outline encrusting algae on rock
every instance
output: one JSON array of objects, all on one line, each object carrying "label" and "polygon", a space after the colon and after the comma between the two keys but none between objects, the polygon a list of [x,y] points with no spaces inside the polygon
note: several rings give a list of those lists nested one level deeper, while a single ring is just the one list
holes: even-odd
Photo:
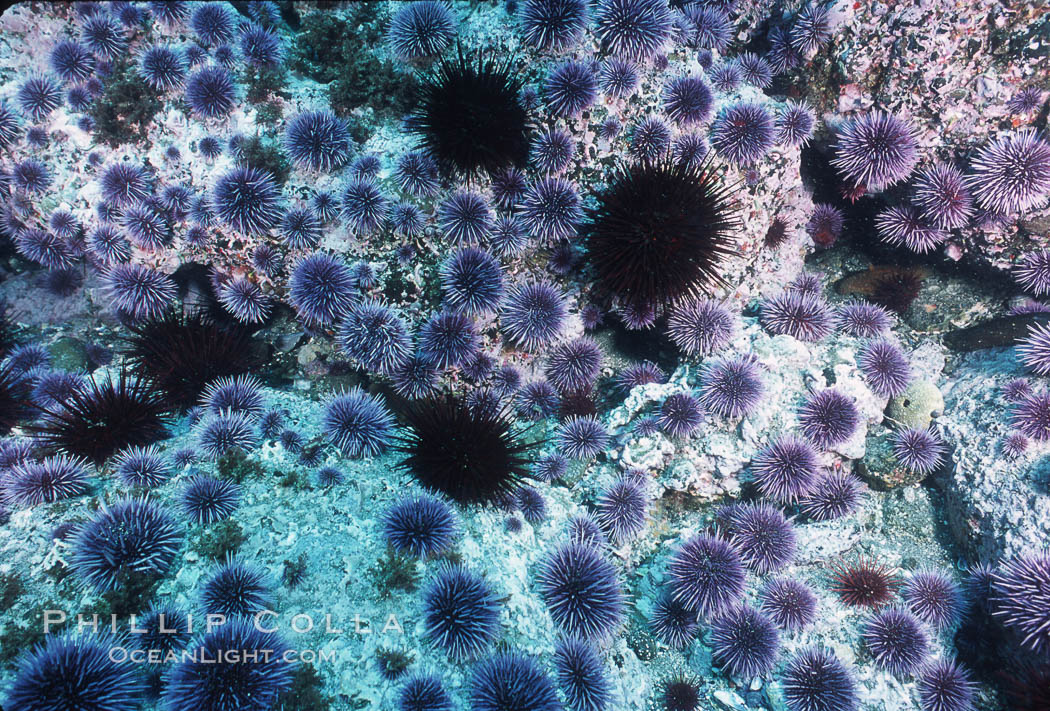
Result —
[{"label": "encrusting algae on rock", "polygon": [[801,0],[419,0],[248,2],[165,1],[16,3],[0,16],[0,688],[6,711],[454,710],[1044,711],[1050,708],[1050,505],[1045,462],[1049,446],[1050,146],[1046,131],[1050,47],[1041,3]]}]

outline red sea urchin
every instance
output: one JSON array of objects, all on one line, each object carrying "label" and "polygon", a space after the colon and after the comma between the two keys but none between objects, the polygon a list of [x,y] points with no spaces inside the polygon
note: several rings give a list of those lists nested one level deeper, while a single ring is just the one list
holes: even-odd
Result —
[{"label": "red sea urchin", "polygon": [[661,306],[685,297],[697,295],[721,283],[722,262],[734,253],[733,236],[740,224],[733,212],[730,190],[709,166],[694,167],[670,161],[621,166],[611,178],[608,187],[596,196],[596,206],[587,211],[587,220],[582,232],[598,287],[623,302],[643,306]]}]

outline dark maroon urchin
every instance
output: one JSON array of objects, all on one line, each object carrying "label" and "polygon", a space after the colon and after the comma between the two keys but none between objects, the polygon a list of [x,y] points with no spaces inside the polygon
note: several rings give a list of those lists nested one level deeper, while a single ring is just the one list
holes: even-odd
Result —
[{"label": "dark maroon urchin", "polygon": [[917,428],[908,428],[895,433],[893,440],[893,451],[897,460],[901,465],[914,472],[923,475],[931,473],[941,465],[944,459],[945,447],[939,436],[929,429]]},{"label": "dark maroon urchin", "polygon": [[1039,654],[1044,654],[1050,647],[1050,553],[1033,551],[1006,562],[995,572],[992,583],[992,613],[1008,628],[1019,635],[1023,646]]},{"label": "dark maroon urchin", "polygon": [[925,623],[938,630],[949,628],[959,620],[962,614],[963,600],[959,586],[949,575],[941,571],[932,569],[923,569],[913,573],[905,583],[902,589],[902,595],[909,610]]},{"label": "dark maroon urchin", "polygon": [[477,177],[484,173],[494,175],[509,168],[524,166],[528,156],[531,120],[522,100],[521,75],[512,60],[501,61],[492,53],[469,57],[461,50],[454,55],[443,58],[422,85],[416,110],[408,121],[408,131],[417,138],[418,147],[432,157],[445,177]]},{"label": "dark maroon urchin", "polygon": [[774,144],[774,120],[770,113],[760,104],[752,103],[739,103],[730,106],[720,113],[712,124],[710,142],[716,153],[734,165],[741,166],[754,163],[763,157]]},{"label": "dark maroon urchin", "polygon": [[761,321],[769,331],[776,335],[788,335],[803,341],[813,342],[820,341],[831,333],[832,327],[831,310],[822,299],[802,293],[790,291],[768,299],[761,306]]},{"label": "dark maroon urchin", "polygon": [[912,171],[918,159],[916,132],[910,124],[897,116],[881,111],[876,111],[847,121],[838,131],[834,157],[831,162],[837,169],[849,189],[879,192],[889,186],[906,178]]},{"label": "dark maroon urchin", "polygon": [[689,610],[669,594],[665,592],[659,596],[654,604],[649,622],[650,630],[660,641],[675,649],[683,648],[694,639],[699,629],[699,622],[696,612]]},{"label": "dark maroon urchin", "polygon": [[924,218],[932,224],[942,229],[950,229],[962,227],[968,223],[973,213],[972,197],[966,187],[961,172],[953,165],[941,162],[920,172],[914,183],[912,201],[921,211]]},{"label": "dark maroon urchin", "polygon": [[596,206],[587,210],[587,222],[581,230],[588,257],[598,288],[626,303],[644,306],[661,306],[697,295],[721,283],[722,263],[734,252],[733,235],[739,223],[734,211],[730,192],[715,172],[706,166],[697,167],[680,164],[669,159],[655,163],[641,163],[622,167],[610,180],[608,187],[596,197]]},{"label": "dark maroon urchin", "polygon": [[760,374],[760,368],[753,356],[746,356],[718,361],[705,370],[702,377],[700,401],[707,410],[728,418],[737,418],[751,413],[757,407],[763,396],[765,390]]},{"label": "dark maroon urchin", "polygon": [[771,221],[767,229],[763,242],[763,246],[767,249],[777,249],[788,240],[787,223],[780,216],[775,216]]},{"label": "dark maroon urchin", "polygon": [[781,437],[772,444],[759,452],[752,460],[752,470],[755,482],[762,495],[781,503],[791,503],[803,498],[812,491],[817,478],[819,463],[818,454],[807,441],[790,434]]},{"label": "dark maroon urchin", "polygon": [[676,438],[685,437],[692,433],[702,423],[703,415],[700,403],[694,396],[687,392],[680,392],[669,395],[663,403],[658,420],[660,428],[670,436]]},{"label": "dark maroon urchin", "polygon": [[701,534],[684,541],[671,557],[666,567],[673,597],[687,608],[705,617],[716,617],[729,609],[740,600],[744,592],[745,572],[739,554],[733,546],[727,542],[706,534]]},{"label": "dark maroon urchin", "polygon": [[800,500],[800,509],[803,514],[813,520],[824,521],[836,519],[851,513],[859,507],[863,496],[864,487],[858,478],[849,472],[840,469],[827,472],[815,482],[810,492]]},{"label": "dark maroon urchin", "polygon": [[899,573],[876,562],[870,558],[862,557],[852,564],[841,560],[833,564],[831,590],[836,593],[844,604],[852,606],[877,608],[888,604],[893,598],[900,584]]},{"label": "dark maroon urchin", "polygon": [[892,325],[892,317],[888,311],[880,306],[863,302],[848,302],[840,307],[837,312],[837,319],[839,328],[848,335],[860,338],[872,338],[881,335],[890,329]]},{"label": "dark maroon urchin", "polygon": [[834,445],[843,443],[851,437],[861,424],[860,416],[851,398],[832,388],[814,393],[799,410],[799,425],[803,434],[819,448],[826,449]]},{"label": "dark maroon urchin", "polygon": [[697,683],[685,676],[677,676],[664,683],[660,697],[665,711],[698,711],[700,700],[700,691]]},{"label": "dark maroon urchin", "polygon": [[870,289],[867,298],[874,303],[899,314],[904,314],[918,296],[923,284],[923,273],[916,269],[904,267],[888,267],[873,271]]},{"label": "dark maroon urchin", "polygon": [[736,547],[745,566],[757,574],[762,575],[779,570],[792,561],[797,544],[793,527],[780,510],[767,503],[734,503],[720,508],[717,513],[719,528]]},{"label": "dark maroon urchin", "polygon": [[669,315],[667,323],[668,337],[685,355],[708,355],[719,352],[727,346],[736,330],[736,320],[729,310],[716,301],[690,299],[675,308]]},{"label": "dark maroon urchin", "polygon": [[778,577],[767,582],[760,592],[760,609],[769,616],[772,621],[782,629],[794,631],[800,630],[812,623],[816,616],[817,598],[808,585],[794,578]]},{"label": "dark maroon urchin", "polygon": [[917,670],[928,656],[930,644],[928,636],[919,620],[913,614],[901,609],[891,608],[874,614],[867,622],[862,633],[865,644],[878,666],[897,676],[904,676]]},{"label": "dark maroon urchin", "polygon": [[501,412],[468,407],[464,401],[458,398],[447,396],[416,401],[403,412],[408,426],[395,447],[403,456],[401,464],[426,488],[443,493],[453,500],[463,503],[483,503],[495,501],[514,492],[528,475],[535,445],[524,441],[513,428],[510,418]]},{"label": "dark maroon urchin", "polygon": [[905,391],[913,377],[908,359],[898,345],[886,339],[878,339],[865,344],[857,355],[857,365],[866,382],[878,396],[888,398],[897,397]]}]

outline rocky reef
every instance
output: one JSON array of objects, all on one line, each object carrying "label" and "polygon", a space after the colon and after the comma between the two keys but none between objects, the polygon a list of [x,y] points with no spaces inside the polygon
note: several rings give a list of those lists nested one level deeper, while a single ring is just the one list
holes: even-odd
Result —
[{"label": "rocky reef", "polygon": [[239,710],[570,711],[1050,711],[1050,303],[1050,15],[1040,0],[783,0],[433,0],[230,2],[24,2],[0,15],[0,700],[7,711]]}]

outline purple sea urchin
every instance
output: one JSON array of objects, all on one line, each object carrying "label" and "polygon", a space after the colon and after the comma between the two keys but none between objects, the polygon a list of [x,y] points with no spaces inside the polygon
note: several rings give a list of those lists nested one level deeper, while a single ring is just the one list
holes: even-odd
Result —
[{"label": "purple sea urchin", "polygon": [[665,0],[599,0],[594,12],[594,30],[599,39],[603,50],[617,57],[632,59],[647,59],[654,55],[670,36],[673,25],[673,17]]},{"label": "purple sea urchin", "polygon": [[738,103],[730,106],[718,115],[712,125],[710,141],[714,151],[731,163],[738,166],[751,164],[762,158],[772,146],[774,141],[774,122],[772,117],[763,106],[753,103]]},{"label": "purple sea urchin", "polygon": [[237,167],[219,177],[214,183],[211,194],[211,200],[216,216],[234,230],[249,235],[266,232],[276,226],[280,217],[280,210],[278,206],[280,191],[271,174],[261,169],[249,167]]},{"label": "purple sea urchin", "polygon": [[668,562],[668,573],[673,598],[705,617],[718,617],[740,600],[744,590],[745,574],[739,554],[729,543],[705,534],[701,534],[685,540]]},{"label": "purple sea urchin", "polygon": [[715,661],[727,672],[734,677],[750,678],[770,672],[776,662],[779,651],[779,637],[773,622],[762,613],[747,605],[738,605],[712,622],[712,651]]},{"label": "purple sea urchin", "polygon": [[558,448],[565,456],[575,459],[589,459],[604,449],[609,439],[608,429],[594,416],[572,416],[565,421],[556,434],[555,439]]},{"label": "purple sea urchin", "polygon": [[779,335],[789,335],[800,340],[811,342],[820,341],[831,333],[832,327],[831,311],[823,299],[794,291],[788,291],[769,299],[762,304],[761,321],[772,333]]},{"label": "purple sea urchin", "polygon": [[391,21],[387,36],[388,42],[395,55],[401,59],[412,60],[435,56],[441,52],[451,43],[456,31],[455,19],[445,3],[434,0],[426,0],[401,6]]},{"label": "purple sea urchin", "polygon": [[428,495],[417,495],[403,499],[388,510],[383,519],[384,537],[387,542],[394,550],[423,558],[437,555],[449,548],[458,529],[452,510],[443,501]]},{"label": "purple sea urchin", "polygon": [[848,302],[840,307],[837,313],[838,324],[842,331],[848,335],[859,338],[874,338],[882,335],[892,327],[892,317],[883,307],[863,302]]},{"label": "purple sea urchin", "polygon": [[390,208],[390,202],[374,179],[366,177],[357,177],[352,179],[343,187],[340,205],[341,214],[354,232],[360,235],[367,235],[377,230],[382,224]]},{"label": "purple sea urchin", "polygon": [[863,495],[863,485],[853,474],[840,470],[829,472],[817,479],[810,492],[803,496],[799,504],[802,513],[814,520],[821,521],[832,520],[847,515],[857,509]]},{"label": "purple sea urchin", "polygon": [[289,281],[289,302],[306,322],[322,325],[329,325],[337,321],[347,312],[354,301],[356,295],[353,278],[349,268],[341,259],[322,253],[314,253],[299,260],[293,268]]},{"label": "purple sea urchin", "polygon": [[802,432],[813,444],[822,449],[843,443],[851,437],[860,425],[860,417],[852,398],[830,387],[813,394],[799,410],[799,425]]},{"label": "purple sea urchin", "polygon": [[638,67],[632,62],[621,58],[611,57],[603,63],[598,76],[599,87],[603,93],[612,98],[625,98],[631,94],[637,86],[639,81]]},{"label": "purple sea urchin", "polygon": [[181,505],[183,513],[197,524],[207,525],[227,518],[236,510],[240,497],[241,486],[231,481],[202,474],[198,474],[187,481],[181,492]]},{"label": "purple sea urchin", "polygon": [[816,596],[806,584],[793,578],[778,577],[771,580],[762,588],[760,595],[760,609],[780,628],[793,631],[801,630],[813,622],[816,616],[817,600]]},{"label": "purple sea urchin", "polygon": [[288,122],[284,134],[284,146],[292,160],[301,166],[316,170],[328,172],[342,165],[348,157],[351,149],[351,140],[345,123],[329,111],[307,111],[297,115]]},{"label": "purple sea urchin", "polygon": [[879,339],[868,343],[858,353],[857,364],[866,381],[877,395],[888,398],[896,397],[904,392],[912,378],[911,368],[907,358],[898,346],[890,340]]},{"label": "purple sea urchin", "polygon": [[663,92],[663,100],[665,113],[670,120],[682,127],[705,122],[711,117],[714,100],[710,89],[702,78],[694,76],[681,76],[673,79],[665,85]]},{"label": "purple sea urchin", "polygon": [[614,542],[622,544],[635,537],[645,527],[647,515],[648,500],[641,486],[636,482],[628,478],[622,478],[609,487],[596,502],[596,519]]},{"label": "purple sea urchin", "polygon": [[427,635],[433,643],[448,654],[451,659],[461,661],[477,658],[492,644],[499,631],[499,602],[491,587],[483,577],[465,568],[450,564],[444,564],[423,590],[424,621]]},{"label": "purple sea urchin", "polygon": [[812,109],[803,101],[797,101],[789,100],[782,109],[778,112],[774,122],[775,140],[778,145],[803,147],[807,145],[813,133],[815,125],[815,117]]},{"label": "purple sea urchin", "polygon": [[605,674],[603,662],[598,652],[592,644],[576,638],[569,638],[558,642],[554,654],[554,664],[558,682],[565,696],[568,707],[571,711],[602,711],[607,708],[611,694],[611,685]]},{"label": "purple sea urchin", "polygon": [[570,118],[579,116],[582,112],[593,104],[597,97],[597,77],[589,64],[570,60],[555,67],[547,77],[544,83],[544,92],[548,108],[554,116]]},{"label": "purple sea urchin", "polygon": [[576,543],[570,543],[553,550],[543,561],[537,574],[537,582],[555,624],[568,634],[591,640],[604,640],[621,624],[623,617],[624,598],[615,568],[594,547]]},{"label": "purple sea urchin", "polygon": [[1050,648],[1050,554],[1032,552],[1026,553],[1004,563],[995,573],[992,580],[992,614],[999,618],[1006,627],[1019,635],[1025,647],[1039,654]]},{"label": "purple sea urchin", "polygon": [[881,240],[893,246],[903,245],[912,251],[921,254],[931,252],[948,239],[948,234],[926,223],[916,208],[909,206],[891,206],[880,212],[875,221],[875,225]]},{"label": "purple sea urchin", "polygon": [[970,190],[977,205],[982,209],[1001,214],[1015,214],[1044,204],[1050,191],[1050,146],[1035,129],[1024,129],[999,136],[980,150],[971,162],[971,172],[965,179],[966,185]]},{"label": "purple sea urchin", "polygon": [[697,429],[704,418],[700,403],[694,396],[686,392],[672,394],[667,397],[662,405],[658,419],[659,427],[669,435],[678,438],[687,436]]},{"label": "purple sea urchin", "polygon": [[586,27],[589,13],[586,0],[525,0],[517,12],[523,43],[544,51],[560,52],[578,44]]},{"label": "purple sea urchin", "polygon": [[394,417],[379,399],[358,388],[353,389],[335,394],[326,404],[323,420],[323,429],[330,442],[340,450],[344,456],[353,458],[374,456],[384,451],[392,437],[394,425]]},{"label": "purple sea urchin", "polygon": [[962,594],[957,584],[945,573],[932,569],[918,571],[911,575],[903,586],[902,595],[910,611],[920,619],[938,630],[949,628],[961,617],[963,606]]},{"label": "purple sea urchin", "polygon": [[560,333],[567,315],[567,308],[564,295],[554,286],[543,282],[525,284],[510,292],[504,302],[500,315],[503,332],[512,343],[530,351],[534,351],[552,342]]},{"label": "purple sea urchin", "polygon": [[502,711],[507,708],[527,709],[531,711],[561,711],[562,705],[551,681],[544,670],[530,658],[513,651],[502,651],[475,666],[471,679],[470,702],[472,711]]},{"label": "purple sea urchin", "polygon": [[945,452],[945,448],[939,436],[930,430],[917,428],[909,428],[895,434],[893,440],[893,450],[898,462],[903,466],[916,473],[926,475],[937,469],[942,464]]},{"label": "purple sea urchin", "polygon": [[919,620],[910,613],[900,609],[892,608],[874,614],[867,622],[862,633],[865,644],[878,666],[898,676],[903,676],[916,670],[926,658],[929,652],[929,639]]},{"label": "purple sea urchin", "polygon": [[788,503],[800,500],[812,491],[816,480],[819,462],[817,453],[807,441],[790,435],[780,437],[771,445],[757,453],[752,462],[752,469],[756,484],[763,495],[782,503]]},{"label": "purple sea urchin", "polygon": [[974,711],[975,707],[976,685],[967,669],[958,665],[953,659],[943,658],[924,665],[919,674],[918,689],[922,711]]},{"label": "purple sea urchin", "polygon": [[236,96],[236,86],[230,72],[221,66],[209,65],[195,72],[186,82],[184,96],[193,113],[204,119],[219,119],[228,116],[234,108]]},{"label": "purple sea urchin", "polygon": [[761,575],[779,570],[793,559],[796,549],[796,536],[792,525],[779,510],[766,503],[738,503],[722,507],[717,514],[720,528],[737,549],[745,566]]},{"label": "purple sea urchin", "polygon": [[152,318],[164,312],[175,298],[176,287],[172,279],[166,274],[137,263],[112,265],[103,275],[103,282],[109,291],[115,307],[121,311],[137,319],[147,319]]},{"label": "purple sea urchin", "polygon": [[702,377],[700,401],[706,409],[724,417],[735,418],[750,414],[758,404],[764,392],[764,388],[759,373],[759,368],[753,357],[746,356],[716,362],[705,370]]},{"label": "purple sea urchin", "polygon": [[962,227],[968,223],[973,213],[972,199],[961,172],[950,163],[938,163],[933,166],[920,172],[914,183],[914,193],[913,202],[921,211],[923,217],[938,228],[949,229]]},{"label": "purple sea urchin", "polygon": [[847,121],[838,132],[834,158],[830,161],[850,187],[875,192],[879,192],[909,176],[918,160],[916,135],[912,126],[903,119],[883,111],[876,111]]},{"label": "purple sea urchin", "polygon": [[568,181],[554,177],[546,177],[535,182],[524,195],[519,205],[518,210],[523,226],[530,234],[541,240],[550,241],[563,240],[575,236],[577,226],[582,217],[583,213],[575,186]]},{"label": "purple sea urchin", "polygon": [[788,662],[781,679],[785,703],[790,711],[856,711],[859,707],[859,697],[855,680],[845,665],[830,651],[817,647],[808,647],[799,652]]}]

